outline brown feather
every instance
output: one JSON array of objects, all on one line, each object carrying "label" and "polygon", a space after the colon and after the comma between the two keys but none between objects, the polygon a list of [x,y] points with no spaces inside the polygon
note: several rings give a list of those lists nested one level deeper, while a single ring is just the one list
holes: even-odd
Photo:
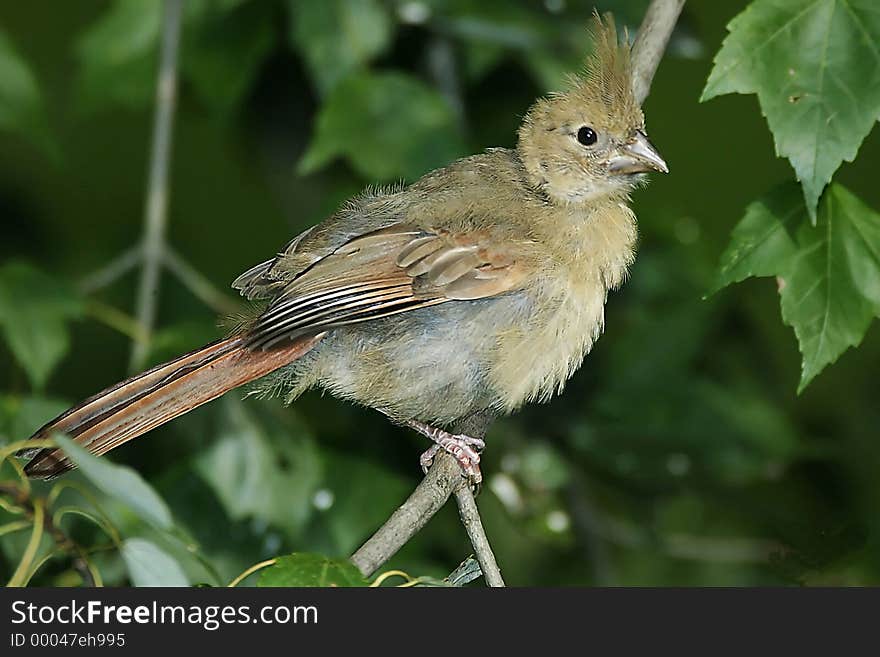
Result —
[{"label": "brown feather", "polygon": [[[284,290],[250,328],[249,346],[256,348],[266,348],[302,333],[374,319],[456,299],[473,299],[505,292],[522,280],[523,267],[516,268],[508,250],[490,247],[486,230],[465,234],[433,234],[406,224],[397,224],[367,234],[345,243],[289,282]],[[480,268],[490,268],[494,273],[488,277]],[[450,295],[446,290],[459,281]]]},{"label": "brown feather", "polygon": [[[324,336],[318,335],[287,344],[280,348],[266,351],[254,351],[244,346],[244,339],[236,337],[217,342],[160,366],[101,392],[47,424],[34,434],[33,439],[49,438],[55,433],[66,434],[95,455],[101,455],[130,440],[237,387],[286,365],[308,352]],[[38,451],[24,469],[28,477],[51,478],[75,467],[60,449],[46,448]]]}]

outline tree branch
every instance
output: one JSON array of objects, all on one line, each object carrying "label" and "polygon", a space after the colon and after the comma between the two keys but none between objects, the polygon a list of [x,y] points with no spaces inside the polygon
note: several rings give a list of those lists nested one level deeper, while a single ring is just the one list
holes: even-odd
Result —
[{"label": "tree branch", "polygon": [[454,491],[458,505],[460,518],[469,537],[487,585],[491,587],[504,587],[505,584],[481,521],[474,497],[469,486],[462,484]]},{"label": "tree branch", "polygon": [[[165,0],[164,6],[161,51],[156,93],[156,107],[153,130],[151,156],[146,201],[143,241],[143,262],[136,305],[136,315],[147,336],[151,334],[155,321],[167,225],[167,211],[170,159],[173,130],[173,119],[176,105],[178,57],[181,29],[182,0]],[[149,348],[149,341],[134,342],[130,362],[131,370],[143,367]]]},{"label": "tree branch", "polygon": [[684,4],[686,0],[652,0],[643,20],[633,46],[632,60],[633,64],[635,97],[641,106],[649,94],[652,81]]},{"label": "tree branch", "polygon": [[[156,86],[156,100],[144,216],[143,234],[138,245],[126,251],[106,265],[81,280],[78,286],[83,293],[90,294],[111,284],[140,265],[141,269],[135,310],[136,338],[133,343],[129,367],[133,370],[142,369],[148,353],[150,340],[156,319],[161,274],[164,267],[201,301],[219,313],[232,314],[240,310],[239,305],[217,289],[199,272],[169,246],[166,238],[169,179],[174,118],[177,96],[178,62],[182,28],[182,0],[165,0],[164,5],[159,67]],[[118,329],[122,326],[117,322],[113,327]],[[135,332],[125,330],[129,335]]]},{"label": "tree branch", "polygon": [[392,515],[373,536],[364,543],[354,554],[351,559],[365,577],[369,577],[415,535],[446,502],[452,493],[455,486],[463,481],[460,468],[455,459],[444,451],[437,455],[429,472],[409,497]]},{"label": "tree branch", "polygon": [[138,266],[142,260],[142,247],[136,246],[128,249],[98,270],[86,276],[78,282],[78,288],[84,294],[91,294],[111,284]]},{"label": "tree branch", "polygon": [[[445,503],[452,494],[456,495],[461,519],[471,541],[488,586],[505,586],[487,538],[472,493],[462,477],[457,462],[448,454],[440,453],[426,476],[402,506],[398,508],[386,523],[350,558],[365,576],[370,576],[416,534]],[[647,97],[655,74],[685,0],[653,0],[648,9],[633,46],[634,83],[636,96],[640,104]],[[477,431],[456,429],[475,437],[485,433],[486,424]]]},{"label": "tree branch", "polygon": [[190,264],[170,246],[166,245],[164,249],[163,260],[169,271],[197,298],[214,311],[221,314],[232,315],[242,310],[242,306],[214,286],[207,277]]}]

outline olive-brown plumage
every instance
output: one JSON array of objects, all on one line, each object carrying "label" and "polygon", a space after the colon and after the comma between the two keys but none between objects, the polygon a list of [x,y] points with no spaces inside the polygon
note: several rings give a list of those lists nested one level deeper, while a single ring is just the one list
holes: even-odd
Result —
[{"label": "olive-brown plumage", "polygon": [[[411,425],[457,456],[468,474],[479,480],[479,441],[444,432],[477,415],[510,413],[528,401],[545,400],[563,388],[603,330],[606,295],[622,283],[635,254],[636,220],[628,205],[630,193],[646,171],[666,171],[666,165],[647,140],[642,112],[633,96],[628,44],[619,45],[612,20],[596,21],[595,50],[582,75],[572,78],[567,90],[537,101],[524,118],[515,149],[492,149],[429,173],[408,187],[370,190],[351,200],[327,220],[296,237],[277,256],[245,272],[233,284],[246,298],[266,301],[266,309],[235,335],[99,394],[42,428],[35,438],[62,429],[92,451],[100,454],[244,382],[274,372],[261,386],[264,393],[282,392],[290,401],[310,387],[319,386],[340,397],[378,410],[396,422]],[[43,449],[26,468],[33,476],[52,476],[71,467],[61,452]]]}]

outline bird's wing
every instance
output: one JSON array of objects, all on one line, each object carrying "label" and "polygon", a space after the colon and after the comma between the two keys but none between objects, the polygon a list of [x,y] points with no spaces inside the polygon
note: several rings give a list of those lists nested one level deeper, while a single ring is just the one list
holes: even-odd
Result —
[{"label": "bird's wing", "polygon": [[[289,281],[291,275],[289,269],[279,266],[292,255],[302,253],[301,243],[308,240],[317,226],[312,226],[296,236],[274,257],[259,264],[245,271],[234,280],[231,286],[240,292],[240,294],[249,300],[256,300],[270,298]],[[314,260],[319,260],[321,256],[319,252]],[[304,263],[306,267],[309,263]]]},{"label": "bird's wing", "polygon": [[324,257],[328,256],[348,242],[370,232],[387,228],[400,222],[405,201],[391,189],[369,190],[347,202],[330,218],[302,232],[293,239],[273,258],[259,264],[240,275],[231,285],[248,299],[272,299],[285,289],[288,283]]},{"label": "bird's wing", "polygon": [[[470,300],[493,296],[516,288],[525,278],[530,268],[523,258],[517,258],[518,245],[507,243],[497,245],[485,231],[454,234],[438,230],[433,231],[399,223],[349,240],[289,279],[274,281],[274,287],[262,287],[262,296],[272,296],[271,303],[249,328],[251,346],[265,348],[286,338],[335,326],[366,321],[454,300]],[[266,274],[255,268],[243,275],[251,281]],[[245,279],[241,287],[243,294],[252,288]]]}]

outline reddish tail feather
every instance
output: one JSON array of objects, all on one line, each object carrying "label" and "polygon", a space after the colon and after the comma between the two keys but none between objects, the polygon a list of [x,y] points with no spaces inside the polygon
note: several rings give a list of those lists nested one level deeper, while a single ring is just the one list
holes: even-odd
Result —
[{"label": "reddish tail feather", "polygon": [[[50,438],[55,432],[65,434],[95,455],[101,455],[237,387],[261,377],[294,361],[309,351],[324,335],[317,335],[290,341],[268,350],[254,350],[246,346],[246,338],[234,337],[212,343],[110,387],[65,412],[39,429],[30,439]],[[34,478],[53,478],[75,467],[60,449],[46,448],[24,453],[31,458],[24,472]]]}]

